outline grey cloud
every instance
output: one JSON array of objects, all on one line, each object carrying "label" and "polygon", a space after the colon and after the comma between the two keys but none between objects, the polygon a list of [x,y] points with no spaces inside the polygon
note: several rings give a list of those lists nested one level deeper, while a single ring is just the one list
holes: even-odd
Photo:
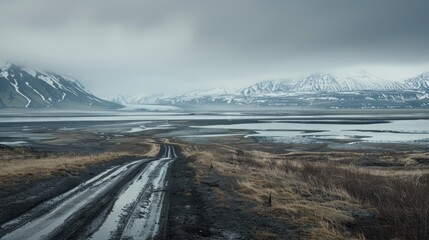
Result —
[{"label": "grey cloud", "polygon": [[396,0],[362,1],[340,0],[288,0],[261,1],[257,0],[210,1],[171,0],[146,1],[136,0],[122,1],[106,0],[100,1],[17,0],[0,2],[0,57],[38,63],[66,72],[80,79],[97,93],[145,94],[162,91],[171,92],[229,84],[240,85],[263,78],[305,74],[315,71],[360,66],[382,65],[399,66],[426,66],[429,62],[429,13],[429,1],[424,0],[408,1]]}]

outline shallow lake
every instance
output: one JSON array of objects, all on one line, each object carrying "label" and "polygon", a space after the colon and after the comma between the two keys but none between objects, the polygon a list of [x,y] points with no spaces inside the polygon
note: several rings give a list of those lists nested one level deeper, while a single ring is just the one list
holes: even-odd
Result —
[{"label": "shallow lake", "polygon": [[87,113],[63,113],[23,114],[0,113],[0,143],[11,145],[27,145],[28,141],[33,142],[53,138],[52,132],[59,132],[81,130],[99,132],[114,132],[124,134],[141,134],[150,131],[156,135],[156,131],[170,132],[170,136],[174,136],[186,138],[194,137],[203,138],[211,138],[232,136],[237,137],[266,139],[267,141],[280,142],[290,142],[341,141],[346,143],[361,142],[411,142],[422,143],[429,142],[429,114],[423,113],[405,114],[401,113],[383,114],[295,114],[286,112],[281,114],[230,112],[210,112],[204,113],[178,112],[89,112]]},{"label": "shallow lake", "polygon": [[316,122],[303,120],[290,122],[286,121],[262,121],[254,123],[217,125],[195,126],[193,127],[198,128],[225,129],[236,130],[251,130],[255,132],[244,137],[268,137],[280,139],[282,138],[286,141],[293,141],[294,138],[320,139],[328,139],[365,141],[388,142],[429,141],[429,120],[425,119],[417,119],[414,120],[372,121],[369,123],[343,120],[335,122],[330,120],[323,123],[323,119]]}]

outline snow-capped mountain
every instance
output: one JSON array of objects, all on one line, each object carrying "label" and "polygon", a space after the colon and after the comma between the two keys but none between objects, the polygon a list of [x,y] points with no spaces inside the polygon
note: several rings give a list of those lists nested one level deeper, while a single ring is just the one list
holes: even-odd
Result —
[{"label": "snow-capped mountain", "polygon": [[200,91],[194,91],[174,96],[170,95],[158,96],[156,102],[157,104],[174,105],[197,104],[202,104],[216,102],[227,104],[233,104],[234,97],[241,93],[239,90],[225,87],[219,87]]},{"label": "snow-capped mountain", "polygon": [[95,109],[118,108],[119,104],[106,101],[97,97],[84,87],[76,80],[66,76],[55,73],[37,70],[21,67],[17,65],[8,63],[4,65],[0,68],[0,108],[4,108],[8,107],[15,108],[61,108],[84,109]]},{"label": "snow-capped mountain", "polygon": [[291,91],[294,87],[296,83],[295,81],[291,80],[267,80],[260,82],[245,88],[240,91],[241,94],[246,96],[250,95],[259,94],[278,93]]},{"label": "snow-capped mountain", "polygon": [[138,96],[130,96],[120,95],[114,96],[116,95],[111,95],[109,96],[102,96],[101,98],[105,100],[123,105],[132,104],[136,105],[143,104],[156,104],[163,98],[167,98],[170,96],[166,95],[158,95]]},{"label": "snow-capped mountain", "polygon": [[415,77],[409,79],[405,81],[408,87],[412,89],[427,90],[429,90],[429,72],[425,72],[427,73],[423,73]]},{"label": "snow-capped mountain", "polygon": [[312,74],[305,78],[299,79],[293,88],[293,91],[300,92],[343,92],[358,91],[369,90],[374,91],[397,90],[404,89],[403,85],[397,82],[391,81],[374,76],[365,71],[361,71],[351,74]]},{"label": "snow-capped mountain", "polygon": [[315,73],[303,78],[282,80],[266,80],[238,90],[226,90],[221,88],[203,91],[196,91],[184,94],[177,95],[149,97],[140,98],[140,104],[149,103],[181,106],[188,105],[220,105],[224,104],[235,105],[280,106],[325,108],[425,108],[429,107],[429,73],[423,74],[402,82],[392,81],[377,77],[365,71],[345,74]]},{"label": "snow-capped mountain", "polygon": [[113,95],[111,96],[101,96],[101,98],[107,101],[112,102],[123,105],[128,104],[130,104],[130,99],[128,97],[121,95]]},{"label": "snow-capped mountain", "polygon": [[239,94],[239,90],[234,89],[225,87],[219,87],[217,88],[208,89],[200,91],[193,91],[178,95],[161,95],[163,94],[144,96],[125,96],[121,95],[117,96],[109,96],[103,97],[103,99],[124,105],[129,104],[157,104],[168,103],[171,105],[172,100],[176,104],[184,103],[194,100],[192,99],[209,98],[222,98],[222,99]]},{"label": "snow-capped mountain", "polygon": [[379,78],[370,74],[365,71],[361,71],[353,74],[341,74],[319,73],[312,74],[304,78],[293,80],[268,80],[257,83],[249,87],[243,89],[241,93],[246,96],[273,93],[298,92],[345,92],[369,90],[375,90],[379,91],[390,90],[398,90],[406,88],[400,83]]}]

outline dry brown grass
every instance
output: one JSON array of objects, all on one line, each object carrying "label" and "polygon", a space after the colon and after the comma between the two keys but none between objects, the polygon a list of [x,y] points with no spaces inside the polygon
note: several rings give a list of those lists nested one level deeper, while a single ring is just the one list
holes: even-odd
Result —
[{"label": "dry brown grass", "polygon": [[150,148],[148,152],[144,154],[145,156],[150,157],[154,157],[158,154],[160,150],[160,146],[159,144],[151,143],[150,144],[149,143],[150,147]]},{"label": "dry brown grass", "polygon": [[71,175],[76,174],[85,169],[91,165],[98,164],[116,159],[128,157],[133,158],[142,157],[155,157],[159,150],[159,145],[152,143],[146,143],[146,152],[145,154],[126,151],[105,152],[96,154],[89,154],[81,155],[73,153],[47,153],[34,151],[26,148],[19,148],[15,149],[7,148],[0,149],[0,185],[18,183],[22,181],[31,181],[31,179],[48,177],[58,173],[71,174]]},{"label": "dry brown grass", "polygon": [[75,174],[84,169],[86,165],[90,165],[107,161],[127,155],[126,153],[109,153],[104,153],[95,155],[77,156],[68,155],[62,156],[50,156],[42,158],[27,158],[18,160],[4,161],[0,161],[0,183],[9,183],[22,180],[21,179],[31,180],[33,178],[42,178],[47,176],[51,176],[57,173],[62,173]]},{"label": "dry brown grass", "polygon": [[[197,174],[197,178],[208,174],[204,171],[212,166],[214,170],[223,175],[236,176],[237,181],[233,188],[243,197],[255,203],[259,206],[257,210],[259,214],[278,218],[296,226],[299,230],[302,237],[317,239],[324,235],[326,239],[359,238],[350,233],[343,226],[347,223],[353,221],[351,211],[362,207],[350,197],[345,191],[313,185],[302,181],[299,175],[291,171],[284,171],[284,166],[276,157],[268,153],[255,151],[242,153],[244,156],[237,156],[237,152],[227,147],[199,147],[187,148],[186,154],[192,154]],[[272,199],[272,207],[267,207],[268,197],[271,193]],[[267,239],[273,238],[266,235]],[[326,226],[336,226],[329,228]]]},{"label": "dry brown grass", "polygon": [[301,172],[304,178],[316,181],[321,185],[330,186],[336,186],[345,190],[355,198],[376,208],[379,216],[385,223],[372,230],[371,235],[375,238],[383,239],[387,238],[414,239],[429,239],[429,200],[428,196],[429,188],[429,172],[419,176],[397,175],[393,177],[373,175],[362,170],[350,169],[344,169],[333,166],[329,166],[322,164],[305,164]]},{"label": "dry brown grass", "polygon": [[267,240],[273,240],[278,239],[278,235],[276,234],[271,233],[269,232],[254,230],[252,236],[253,234],[254,239]]},{"label": "dry brown grass", "polygon": [[[245,151],[222,145],[197,145],[189,146],[183,145],[183,153],[192,159],[190,164],[196,169],[198,181],[212,167],[218,174],[235,177],[234,190],[244,198],[257,204],[257,213],[283,220],[295,226],[300,237],[307,239],[364,239],[365,226],[359,226],[360,231],[349,227],[361,224],[353,217],[353,213],[364,213],[373,214],[383,221],[371,224],[382,224],[371,228],[365,233],[383,240],[383,236],[405,239],[423,239],[428,238],[429,201],[426,195],[428,191],[425,181],[429,182],[428,165],[419,165],[416,159],[428,159],[428,153],[416,152],[388,153],[342,152],[297,153],[281,155],[254,150]],[[269,194],[272,198],[271,208],[268,204]]]}]

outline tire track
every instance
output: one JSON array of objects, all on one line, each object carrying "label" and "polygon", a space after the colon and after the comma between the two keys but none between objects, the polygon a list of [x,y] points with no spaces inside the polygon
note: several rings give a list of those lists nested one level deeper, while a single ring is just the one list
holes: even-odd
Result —
[{"label": "tire track", "polygon": [[[109,169],[69,191],[39,205],[20,217],[0,226],[0,233],[1,239],[56,239],[79,238],[81,229],[92,224],[93,220],[99,215],[113,205],[112,210],[93,234],[92,239],[107,239],[111,238],[144,239],[154,237],[158,232],[157,224],[159,220],[163,204],[163,197],[150,197],[158,195],[157,189],[166,185],[166,172],[171,161],[175,159],[176,155],[172,146],[161,147],[164,152],[162,157],[158,159],[143,159]],[[140,227],[134,223],[140,223],[144,216],[152,216],[147,220],[154,221],[143,224],[151,228],[142,228],[151,230],[142,238],[134,234],[129,235],[129,231]],[[117,214],[116,221],[108,221],[111,214]],[[102,226],[107,226],[111,229],[116,229],[113,233]],[[103,233],[104,238],[97,238],[97,233]],[[148,209],[146,215],[141,213],[141,209]],[[145,201],[149,201],[146,206]],[[116,223],[116,226],[110,225]]]},{"label": "tire track", "polygon": [[163,196],[159,190],[166,186],[165,178],[169,164],[176,156],[173,147],[168,146],[166,150],[166,155],[162,158],[158,160],[150,162],[145,168],[121,194],[116,201],[111,212],[106,218],[103,223],[95,233],[91,235],[90,239],[150,239],[155,237],[158,233],[162,207],[164,203],[163,198],[158,196]]}]

